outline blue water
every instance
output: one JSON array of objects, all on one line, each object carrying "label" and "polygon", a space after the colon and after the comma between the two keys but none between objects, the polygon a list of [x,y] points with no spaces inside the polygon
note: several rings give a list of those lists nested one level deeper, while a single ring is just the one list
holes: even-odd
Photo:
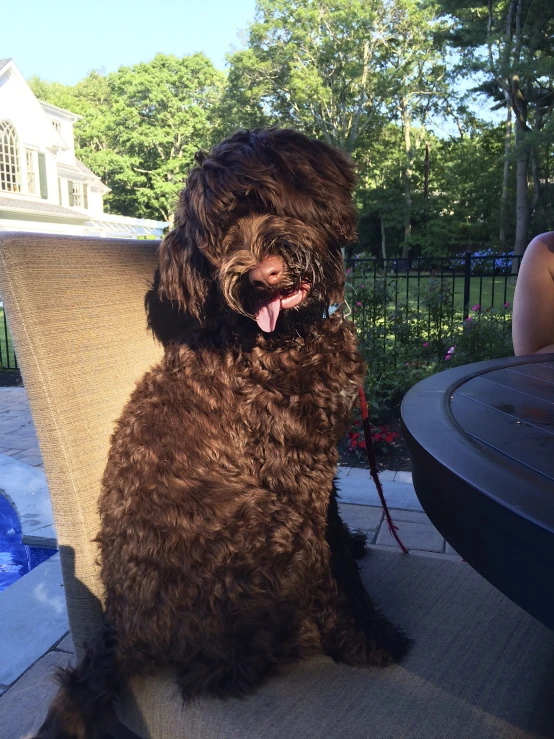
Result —
[{"label": "blue water", "polygon": [[44,548],[28,547],[22,543],[22,533],[18,517],[13,508],[4,497],[0,494],[0,592],[5,589],[43,561],[53,555],[57,550]]}]

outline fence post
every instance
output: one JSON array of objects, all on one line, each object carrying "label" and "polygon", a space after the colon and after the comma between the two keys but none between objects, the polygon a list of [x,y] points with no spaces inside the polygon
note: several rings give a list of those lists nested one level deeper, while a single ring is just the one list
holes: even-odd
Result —
[{"label": "fence post", "polygon": [[471,267],[471,257],[472,253],[470,251],[466,251],[464,255],[464,297],[463,301],[464,319],[467,319],[469,315],[470,289]]}]

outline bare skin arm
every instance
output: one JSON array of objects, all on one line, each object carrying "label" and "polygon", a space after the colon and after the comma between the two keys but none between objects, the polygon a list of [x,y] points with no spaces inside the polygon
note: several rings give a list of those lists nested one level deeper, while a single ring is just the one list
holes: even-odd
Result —
[{"label": "bare skin arm", "polygon": [[512,335],[515,355],[554,352],[554,231],[537,236],[529,245],[522,261],[517,281],[514,299],[513,322]]}]

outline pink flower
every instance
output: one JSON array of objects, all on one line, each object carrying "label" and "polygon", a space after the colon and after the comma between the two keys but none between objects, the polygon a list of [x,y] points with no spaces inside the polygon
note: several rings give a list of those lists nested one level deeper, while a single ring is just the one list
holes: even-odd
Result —
[{"label": "pink flower", "polygon": [[365,288],[365,286],[366,285],[362,284],[360,286],[361,289]]},{"label": "pink flower", "polygon": [[453,354],[455,349],[455,345],[449,348],[445,357],[445,361],[447,361],[451,360]]},{"label": "pink flower", "polygon": [[510,303],[509,302],[505,302],[507,303],[504,303],[504,308],[508,308],[510,307]]},{"label": "pink flower", "polygon": [[472,307],[472,310],[476,312],[481,310],[481,305],[479,304],[477,304]]},{"label": "pink flower", "polygon": [[430,346],[430,342],[426,341],[427,342],[423,342],[423,347],[427,348],[428,347]]},{"label": "pink flower", "polygon": [[347,274],[351,274],[352,270],[353,269],[349,268],[347,270]]},{"label": "pink flower", "polygon": [[357,301],[356,306],[362,306],[362,302],[358,302]]},{"label": "pink flower", "polygon": [[466,319],[466,323],[469,323],[473,321],[473,317],[471,316],[470,316]]}]

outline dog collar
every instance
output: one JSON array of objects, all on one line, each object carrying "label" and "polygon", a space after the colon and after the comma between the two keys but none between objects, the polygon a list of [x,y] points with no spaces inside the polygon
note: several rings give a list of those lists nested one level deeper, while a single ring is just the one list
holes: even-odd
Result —
[{"label": "dog collar", "polygon": [[[342,303],[337,302],[329,306],[329,307],[324,315],[324,318],[329,317],[338,311],[342,311],[343,318],[348,318],[351,314],[350,307],[346,301]],[[345,307],[348,310],[345,313]]]}]

